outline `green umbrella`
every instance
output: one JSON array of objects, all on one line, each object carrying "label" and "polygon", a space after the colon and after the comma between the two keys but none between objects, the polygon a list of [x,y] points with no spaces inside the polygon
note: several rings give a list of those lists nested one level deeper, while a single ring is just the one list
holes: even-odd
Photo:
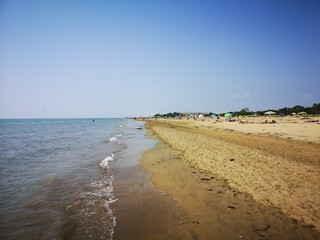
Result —
[{"label": "green umbrella", "polygon": [[224,117],[228,118],[232,117],[232,114],[231,113],[227,113],[223,115],[225,116]]},{"label": "green umbrella", "polygon": [[298,115],[307,115],[307,113],[305,112],[299,112]]},{"label": "green umbrella", "polygon": [[268,115],[272,115],[276,114],[276,113],[272,111],[268,111],[263,114]]}]

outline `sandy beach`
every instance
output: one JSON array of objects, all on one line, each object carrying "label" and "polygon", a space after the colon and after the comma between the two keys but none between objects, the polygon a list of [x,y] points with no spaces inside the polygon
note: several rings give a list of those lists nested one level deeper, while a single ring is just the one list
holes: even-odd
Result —
[{"label": "sandy beach", "polygon": [[290,121],[273,124],[240,124],[236,122],[231,123],[227,122],[170,120],[146,120],[150,133],[155,135],[160,141],[156,148],[145,153],[142,159],[142,165],[151,175],[151,179],[156,188],[163,190],[171,196],[185,215],[180,218],[169,217],[167,221],[172,222],[170,229],[164,230],[167,239],[315,239],[320,239],[320,217],[319,183],[320,175],[320,125],[316,123]]}]

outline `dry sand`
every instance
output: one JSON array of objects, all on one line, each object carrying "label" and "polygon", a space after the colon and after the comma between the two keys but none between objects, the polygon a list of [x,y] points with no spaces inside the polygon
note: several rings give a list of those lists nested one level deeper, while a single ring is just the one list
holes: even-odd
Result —
[{"label": "dry sand", "polygon": [[[145,154],[142,161],[143,167],[152,173],[152,179],[156,186],[170,194],[186,212],[186,219],[171,230],[172,236],[181,236],[176,239],[214,239],[213,234],[219,239],[233,239],[237,238],[256,239],[318,239],[320,227],[320,202],[319,198],[320,156],[320,147],[318,140],[320,125],[306,123],[307,129],[311,126],[316,133],[314,138],[299,135],[299,139],[289,134],[283,139],[278,133],[275,137],[256,134],[263,133],[262,129],[253,131],[241,130],[246,133],[224,129],[224,123],[211,123],[192,121],[147,120],[149,127],[162,141],[155,150],[150,151]],[[252,124],[237,124],[245,127],[257,127]]]},{"label": "dry sand", "polygon": [[[295,117],[286,117],[282,118],[278,117],[242,117],[237,119],[238,121],[234,122],[227,122],[223,120],[217,123],[217,119],[210,119],[206,118],[205,121],[198,121],[197,124],[209,126],[210,124],[214,124],[217,128],[234,130],[246,133],[250,133],[262,135],[268,135],[270,136],[291,139],[316,142],[320,143],[320,121],[319,117],[307,119]],[[276,121],[276,124],[262,124],[266,121],[270,122],[272,121]],[[243,124],[239,124],[239,121],[243,121]],[[310,122],[312,121],[319,121],[319,122]]]}]

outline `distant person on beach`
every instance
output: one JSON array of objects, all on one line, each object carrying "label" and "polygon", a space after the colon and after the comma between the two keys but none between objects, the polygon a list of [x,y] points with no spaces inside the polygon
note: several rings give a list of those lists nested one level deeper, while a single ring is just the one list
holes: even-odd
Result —
[{"label": "distant person on beach", "polygon": [[261,123],[266,124],[273,124],[277,122],[274,120],[273,120],[270,122],[267,121],[269,120],[265,120],[265,121]]}]

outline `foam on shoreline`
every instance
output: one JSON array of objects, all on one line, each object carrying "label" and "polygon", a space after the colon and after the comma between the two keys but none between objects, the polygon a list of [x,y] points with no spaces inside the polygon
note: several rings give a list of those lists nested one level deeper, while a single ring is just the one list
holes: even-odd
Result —
[{"label": "foam on shoreline", "polygon": [[114,155],[112,152],[112,154],[108,156],[103,160],[99,163],[100,167],[107,169],[108,169],[109,165],[110,162],[114,161]]}]

